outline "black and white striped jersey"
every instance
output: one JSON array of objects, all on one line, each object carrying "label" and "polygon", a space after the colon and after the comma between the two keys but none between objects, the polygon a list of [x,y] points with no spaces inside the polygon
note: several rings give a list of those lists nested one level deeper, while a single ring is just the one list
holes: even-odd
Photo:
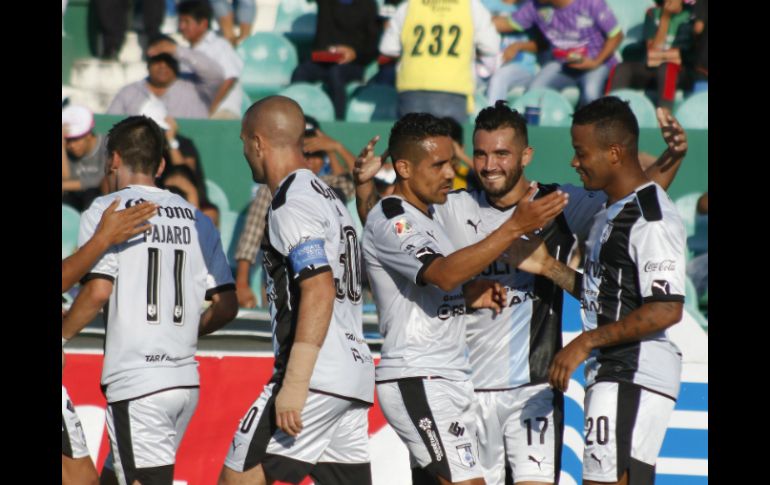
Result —
[{"label": "black and white striped jersey", "polygon": [[[618,321],[646,303],[664,301],[683,302],[685,291],[685,230],[677,210],[664,190],[657,184],[650,182],[639,187],[632,193],[597,214],[586,245],[582,299],[584,331]],[[586,365],[586,386],[598,381],[628,382],[676,398],[679,390],[681,363],[681,353],[663,331],[633,342],[597,349]]]},{"label": "black and white striped jersey", "polygon": [[[490,309],[478,310],[466,316],[468,345],[474,388],[478,390],[508,389],[525,385],[547,382],[548,368],[555,354],[562,347],[561,328],[562,290],[548,279],[530,274],[513,267],[502,256],[477,277],[499,281],[507,290],[507,306],[496,317]],[[460,190],[450,193],[446,204],[436,207],[436,217],[457,248],[467,247],[485,238],[512,216],[516,207],[498,208],[490,203],[485,192]],[[575,235],[583,239],[587,237],[593,217],[607,200],[603,192],[592,192],[570,185],[541,185],[534,198],[538,198],[559,189],[570,194],[568,206],[541,234],[551,254],[560,261],[565,262],[575,241]]]},{"label": "black and white striped jersey", "polygon": [[234,290],[233,277],[222,248],[219,232],[210,219],[181,197],[166,190],[151,186],[131,185],[121,190],[97,199],[81,217],[79,240],[81,247],[92,237],[104,211],[117,196],[123,209],[147,200],[161,206],[151,220],[152,228],[122,244],[110,247],[84,279],[104,278],[113,281],[113,291],[105,310],[106,333],[104,362],[101,380],[108,402],[119,401],[174,387],[199,385],[199,378],[195,358],[200,318],[205,298],[219,291]]},{"label": "black and white striped jersey", "polygon": [[359,243],[353,221],[346,207],[331,188],[306,168],[291,173],[279,184],[267,215],[266,236],[262,243],[264,269],[268,284],[267,293],[272,324],[275,359],[275,369],[271,382],[282,382],[295,334],[301,296],[299,283],[304,279],[331,270],[336,288],[336,295],[330,324],[310,381],[311,390],[372,403],[374,391],[374,362],[363,336],[362,317],[362,270]]},{"label": "black and white striped jersey", "polygon": [[459,381],[469,380],[470,372],[465,343],[464,300],[460,286],[448,292],[421,280],[421,274],[438,257],[451,254],[455,249],[438,222],[398,196],[391,196],[381,200],[369,213],[364,231],[364,257],[378,312],[380,332],[383,336],[382,358],[376,369],[377,381],[423,376],[437,376]]}]

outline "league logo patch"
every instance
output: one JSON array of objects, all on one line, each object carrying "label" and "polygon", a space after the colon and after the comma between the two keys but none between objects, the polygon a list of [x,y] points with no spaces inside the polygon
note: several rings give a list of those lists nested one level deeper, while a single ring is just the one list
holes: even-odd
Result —
[{"label": "league logo patch", "polygon": [[472,468],[476,463],[475,458],[472,452],[471,444],[465,444],[456,446],[461,463],[468,468]]},{"label": "league logo patch", "polygon": [[413,227],[404,217],[395,222],[394,226],[396,231],[396,234],[400,237],[413,232]]}]

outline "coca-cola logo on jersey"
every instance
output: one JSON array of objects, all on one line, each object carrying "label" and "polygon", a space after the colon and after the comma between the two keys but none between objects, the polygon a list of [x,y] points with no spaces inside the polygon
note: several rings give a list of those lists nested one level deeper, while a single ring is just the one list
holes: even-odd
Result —
[{"label": "coca-cola logo on jersey", "polygon": [[648,261],[644,266],[644,272],[675,271],[675,260],[663,260],[661,261]]}]

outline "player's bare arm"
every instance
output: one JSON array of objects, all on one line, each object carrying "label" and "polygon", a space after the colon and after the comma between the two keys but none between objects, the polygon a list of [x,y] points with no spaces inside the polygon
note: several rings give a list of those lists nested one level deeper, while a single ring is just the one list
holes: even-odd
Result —
[{"label": "player's bare arm", "polygon": [[375,135],[364,148],[354,162],[353,175],[356,186],[356,203],[358,214],[362,224],[365,224],[366,218],[370,210],[375,206],[379,199],[379,196],[374,184],[374,177],[382,166],[383,161],[387,159],[387,151],[380,156],[375,156],[374,152],[374,148],[381,136]]},{"label": "player's bare arm", "polygon": [[113,285],[112,281],[102,278],[94,278],[84,284],[68,313],[64,319],[62,325],[62,337],[68,340],[78,334],[96,315],[109,299],[113,289]]},{"label": "player's bare arm", "polygon": [[671,184],[679,169],[688,149],[688,145],[686,133],[682,126],[674,116],[660,108],[657,108],[656,113],[662,136],[667,145],[667,147],[653,164],[644,171],[647,177],[654,181],[666,190]]},{"label": "player's bare arm", "polygon": [[620,320],[583,333],[558,352],[553,361],[549,370],[549,381],[553,387],[563,391],[567,390],[570,377],[575,370],[589,355],[593,349],[621,344],[626,342],[637,341],[648,335],[660,332],[680,321],[682,317],[683,303],[679,302],[650,302],[644,304]]},{"label": "player's bare arm", "polygon": [[317,358],[326,336],[331,320],[335,296],[335,289],[331,271],[326,271],[300,281],[300,299],[296,331],[283,381],[275,401],[277,426],[292,437],[297,436],[302,429],[301,413],[307,397],[310,381]]},{"label": "player's bare arm", "polygon": [[120,202],[119,196],[111,203],[103,213],[99,224],[92,238],[75,253],[62,261],[62,292],[66,291],[85,275],[92,266],[111,245],[122,243],[132,237],[149,229],[151,225],[146,221],[154,215],[157,210],[157,205],[146,201],[121,211],[115,211]]},{"label": "player's bare arm", "polygon": [[534,195],[536,188],[532,186],[520,202],[512,217],[505,222],[482,241],[457,251],[446,257],[436,258],[423,273],[423,281],[433,284],[445,291],[449,291],[473,277],[479,274],[496,259],[517,239],[527,233],[544,226],[561,212],[567,204],[568,196],[559,190],[534,201],[529,200]]},{"label": "player's bare arm", "polygon": [[212,303],[201,316],[199,326],[198,336],[210,334],[221,328],[235,318],[238,312],[238,302],[235,291],[229,290],[212,295]]},{"label": "player's bare arm", "polygon": [[[582,275],[563,263],[551,256],[546,247],[544,242],[539,238],[533,238],[529,241],[517,241],[508,252],[509,254],[509,261],[520,269],[529,273],[545,276],[550,279],[557,285],[568,292],[577,299],[581,299]],[[520,253],[516,253],[515,249],[519,249],[526,248],[530,242],[540,242],[536,249],[530,253],[527,257],[522,258]]]}]

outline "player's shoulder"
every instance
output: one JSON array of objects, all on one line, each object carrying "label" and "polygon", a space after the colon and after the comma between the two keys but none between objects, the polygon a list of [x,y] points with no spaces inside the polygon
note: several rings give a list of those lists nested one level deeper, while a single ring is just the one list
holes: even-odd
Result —
[{"label": "player's shoulder", "polygon": [[271,208],[273,212],[279,211],[283,212],[288,208],[292,208],[289,210],[306,210],[311,213],[319,210],[320,204],[325,199],[336,199],[337,195],[329,186],[307,169],[300,169],[287,176],[280,184],[273,197],[271,204]]},{"label": "player's shoulder", "polygon": [[636,191],[636,200],[642,219],[647,222],[652,222],[663,221],[670,218],[675,214],[678,219],[678,214],[672,202],[664,190],[657,183],[652,183]]}]

